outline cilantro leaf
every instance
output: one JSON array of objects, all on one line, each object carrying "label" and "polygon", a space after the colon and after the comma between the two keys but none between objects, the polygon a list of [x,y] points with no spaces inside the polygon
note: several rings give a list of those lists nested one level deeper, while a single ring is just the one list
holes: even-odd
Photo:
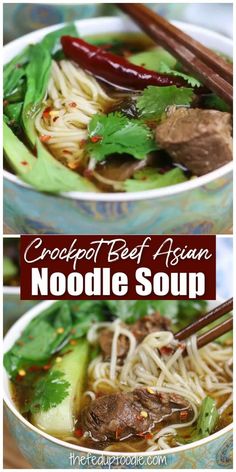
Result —
[{"label": "cilantro leaf", "polygon": [[177,70],[171,69],[167,63],[162,62],[160,66],[160,70],[158,70],[162,73],[170,74],[176,76],[182,77],[187,82],[194,88],[195,87],[199,87],[201,86],[201,82],[199,80],[192,76],[186,74]]},{"label": "cilantro leaf", "polygon": [[178,88],[175,86],[160,87],[154,86],[148,86],[138,98],[137,101],[137,107],[139,111],[142,118],[147,119],[159,119],[168,106],[175,105],[189,106],[193,98],[193,90],[190,88],[186,88],[184,87]]},{"label": "cilantro leaf", "polygon": [[132,120],[118,112],[117,112],[106,115],[96,114],[89,123],[88,131],[90,141],[87,146],[87,150],[91,157],[98,161],[102,161],[105,157],[114,153],[125,154],[123,153],[129,154],[138,159],[143,159],[150,152],[158,148],[154,140],[151,130],[143,123],[139,120]]},{"label": "cilantro leaf", "polygon": [[186,181],[187,179],[183,172],[180,168],[177,167],[169,171],[164,174],[160,174],[157,170],[151,168],[147,168],[136,172],[133,179],[127,179],[124,184],[125,191],[130,192],[149,190],[163,187],[177,184]]},{"label": "cilantro leaf", "polygon": [[30,401],[27,405],[27,411],[30,411],[32,413],[36,413],[39,411],[47,411],[61,403],[68,395],[68,390],[70,383],[64,379],[64,373],[60,371],[51,371],[42,378],[36,381],[32,397]]}]

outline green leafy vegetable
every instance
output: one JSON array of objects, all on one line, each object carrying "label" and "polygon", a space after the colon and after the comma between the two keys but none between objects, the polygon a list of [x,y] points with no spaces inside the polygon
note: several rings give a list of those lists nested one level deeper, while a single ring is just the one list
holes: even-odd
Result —
[{"label": "green leafy vegetable", "polygon": [[29,150],[15,135],[11,129],[7,125],[5,121],[3,125],[4,149],[6,158],[13,169],[25,182],[31,185],[38,190],[52,193],[56,193],[72,191],[97,191],[97,188],[88,180],[66,167],[54,158],[47,150],[37,138],[36,143],[37,159]]},{"label": "green leafy vegetable", "polygon": [[217,422],[219,418],[219,415],[216,407],[216,403],[215,400],[208,396],[206,397],[205,397],[201,405],[197,425],[197,435],[199,439],[201,439],[207,437],[213,432]]},{"label": "green leafy vegetable", "polygon": [[206,396],[202,402],[200,409],[196,427],[193,427],[191,433],[190,438],[186,439],[178,435],[176,438],[180,444],[188,444],[202,439],[207,437],[214,432],[216,426],[219,418],[219,414],[216,405],[216,401],[212,398],[210,396]]},{"label": "green leafy vegetable", "polygon": [[45,48],[41,42],[30,47],[29,52],[29,62],[26,68],[26,77],[27,85],[23,108],[22,119],[25,132],[32,145],[35,145],[37,135],[35,130],[34,121],[35,116],[39,113],[42,102],[45,96],[51,71],[51,55],[48,49]]},{"label": "green leafy vegetable", "polygon": [[181,316],[181,312],[179,308],[179,301],[175,300],[168,301],[166,300],[107,300],[106,303],[111,313],[121,319],[125,322],[131,324],[135,322],[146,315],[150,315],[155,312],[160,312],[160,314],[169,318],[174,322],[178,322],[178,317]]},{"label": "green leafy vegetable", "polygon": [[132,120],[128,118],[120,113],[116,112],[105,115],[98,114],[93,117],[88,127],[90,143],[86,147],[92,158],[93,158],[97,161],[102,161],[105,157],[114,153],[118,153],[122,154],[126,153],[131,155],[138,159],[144,159],[149,152],[157,149],[151,130],[143,123],[138,120]]},{"label": "green leafy vegetable", "polygon": [[79,302],[69,301],[60,301],[53,304],[30,322],[22,333],[18,340],[8,352],[4,355],[4,365],[10,376],[15,377],[19,369],[32,365],[43,365],[52,355],[60,350],[64,344],[69,342],[73,338],[79,338],[85,335],[93,322],[105,320],[103,303],[97,302],[86,301],[81,301],[81,311]]},{"label": "green leafy vegetable", "polygon": [[28,61],[29,57],[29,45],[23,51],[12,59],[9,63],[4,66],[3,73],[3,81],[4,99],[8,99],[8,96],[12,94],[18,86],[20,81],[25,75],[25,65]]},{"label": "green leafy vegetable", "polygon": [[97,192],[97,188],[87,179],[66,167],[54,158],[46,149],[41,142],[37,138],[36,142],[37,156],[32,170],[22,176],[23,180],[38,190],[52,193],[56,193],[74,191],[81,191],[86,192],[90,191]]},{"label": "green leafy vegetable", "polygon": [[158,72],[162,72],[161,69],[162,65],[164,64],[171,69],[175,68],[176,63],[176,59],[171,55],[167,51],[160,47],[156,47],[147,51],[141,52],[134,54],[129,57],[129,61],[134,64],[146,68],[146,69]]},{"label": "green leafy vegetable", "polygon": [[18,102],[16,103],[11,103],[4,107],[4,112],[8,117],[10,121],[17,122],[20,120],[22,110],[23,106],[23,102]]},{"label": "green leafy vegetable", "polygon": [[189,106],[193,99],[193,90],[190,88],[186,88],[184,87],[178,88],[175,86],[160,87],[154,86],[148,86],[143,92],[137,99],[137,107],[139,111],[142,118],[147,119],[159,119],[166,110],[168,106],[175,105]]},{"label": "green leafy vegetable", "polygon": [[[72,434],[74,427],[74,423],[80,409],[84,389],[89,358],[89,345],[86,339],[79,340],[78,344],[74,346],[66,347],[60,352],[61,362],[54,364],[51,371],[52,376],[56,370],[57,375],[55,380],[56,384],[49,389],[47,387],[47,398],[51,401],[46,404],[41,402],[38,411],[35,412],[32,418],[33,424],[47,432],[55,435],[62,434]],[[58,383],[58,372],[64,376],[62,380],[68,384],[62,388]],[[38,388],[32,397],[33,403],[37,408]],[[44,384],[40,390],[44,394]]]},{"label": "green leafy vegetable", "polygon": [[158,173],[158,171],[151,168],[147,168],[136,172],[132,179],[127,179],[124,183],[124,187],[125,191],[130,192],[134,192],[155,189],[167,186],[174,185],[186,181],[187,179],[184,173],[180,168],[177,167],[163,174]]},{"label": "green leafy vegetable", "polygon": [[41,42],[42,46],[46,48],[52,54],[54,50],[57,45],[58,42],[62,36],[67,35],[74,37],[78,37],[78,32],[76,27],[74,23],[70,23],[61,28],[56,30],[49,33],[43,38]]},{"label": "green leafy vegetable", "polygon": [[160,72],[163,73],[170,74],[172,75],[181,77],[194,88],[195,87],[199,87],[201,86],[201,82],[199,80],[192,76],[186,74],[177,70],[172,69],[169,65],[163,62],[162,62],[160,66]]},{"label": "green leafy vegetable", "polygon": [[203,300],[181,300],[178,302],[180,315],[178,318],[178,324],[179,330],[188,324],[189,324],[193,321],[198,318],[199,315],[202,315],[206,312],[207,308],[207,301]]},{"label": "green leafy vegetable", "polygon": [[39,411],[43,411],[45,412],[61,403],[68,395],[68,390],[70,383],[65,380],[65,375],[63,372],[55,370],[49,372],[41,378],[37,380],[34,386],[34,391],[33,396],[31,400],[27,405],[26,410],[32,413],[36,413]]}]

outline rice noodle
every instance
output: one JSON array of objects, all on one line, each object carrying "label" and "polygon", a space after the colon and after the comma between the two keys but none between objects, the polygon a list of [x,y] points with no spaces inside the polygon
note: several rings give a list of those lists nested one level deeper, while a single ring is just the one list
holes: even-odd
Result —
[{"label": "rice noodle", "polygon": [[[104,110],[109,103],[110,105],[113,101],[102,88],[96,79],[68,60],[62,60],[58,63],[55,61],[52,62],[52,70],[47,92],[45,99],[43,108],[37,116],[35,120],[35,125],[39,134],[47,137],[46,143],[49,149],[55,157],[73,169],[78,167],[83,159],[88,159],[84,150],[84,143],[88,136],[87,127],[93,115]],[[50,107],[50,111],[46,114],[44,110]]]},{"label": "rice noodle", "polygon": [[[90,330],[88,334],[88,340],[97,343],[100,329],[106,327],[114,333],[110,361],[105,363],[100,355],[89,364],[89,380],[91,389],[97,393],[102,383],[106,383],[114,388],[123,391],[129,391],[139,387],[150,387],[159,392],[176,393],[181,395],[190,402],[194,412],[194,418],[188,423],[181,423],[163,428],[155,434],[152,439],[148,440],[148,450],[152,451],[170,447],[169,440],[177,434],[177,429],[189,426],[196,421],[201,403],[205,396],[209,393],[215,398],[229,395],[219,409],[220,414],[228,408],[232,403],[232,376],[230,367],[232,363],[232,347],[226,347],[214,342],[209,344],[205,347],[198,349],[195,335],[189,338],[186,344],[187,356],[183,356],[184,345],[179,345],[172,332],[164,331],[150,333],[138,346],[133,334],[123,326],[119,319],[109,323],[97,323]],[[126,337],[129,342],[129,350],[123,365],[119,366],[117,358],[118,340],[121,334]],[[167,356],[161,355],[160,349],[166,346],[173,348],[173,352]]]}]

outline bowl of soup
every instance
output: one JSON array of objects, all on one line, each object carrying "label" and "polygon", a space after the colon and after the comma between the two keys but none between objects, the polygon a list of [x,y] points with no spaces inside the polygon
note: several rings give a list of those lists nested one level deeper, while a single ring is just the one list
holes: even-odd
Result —
[{"label": "bowl of soup", "polygon": [[[170,54],[154,44],[127,18],[107,17],[78,21],[74,26],[66,26],[56,35],[55,31],[60,26],[47,28],[22,37],[4,47],[5,76],[4,109],[4,145],[6,160],[4,175],[4,213],[5,223],[13,233],[86,234],[158,234],[201,234],[220,233],[230,230],[232,222],[231,114],[226,104],[212,93],[205,93],[197,79],[188,75]],[[104,76],[104,66],[87,61],[90,51],[102,51],[102,56],[111,54],[115,64],[124,61],[130,67],[142,67],[151,72],[151,80],[144,84],[136,83],[118,73]],[[207,46],[230,58],[232,54],[232,41],[216,33],[190,24],[176,23],[181,29]],[[165,125],[173,118],[178,122],[177,137],[184,134],[183,129],[188,129],[190,145],[187,152],[180,138],[178,153],[174,152],[166,138]],[[159,74],[171,75],[171,86],[158,87]],[[208,154],[207,142],[214,151],[215,167],[207,164],[204,156]],[[207,122],[203,137],[196,134],[195,120]],[[8,89],[9,75],[15,79],[15,87]],[[34,97],[27,87],[29,82],[34,85]],[[195,161],[194,151],[197,143],[197,166],[192,166]],[[81,57],[82,50],[86,50],[87,57]]]},{"label": "bowl of soup", "polygon": [[195,335],[180,344],[174,338],[174,332],[205,312],[213,304],[202,301],[85,301],[43,302],[26,313],[11,327],[4,340],[4,398],[11,431],[21,451],[34,468],[99,468],[107,466],[115,468],[232,468],[232,338],[230,334],[198,350]]}]

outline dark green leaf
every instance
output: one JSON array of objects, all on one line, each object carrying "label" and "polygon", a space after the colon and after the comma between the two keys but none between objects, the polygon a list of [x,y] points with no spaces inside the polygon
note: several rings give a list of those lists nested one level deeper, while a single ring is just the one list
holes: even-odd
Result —
[{"label": "dark green leaf", "polygon": [[23,104],[22,102],[20,102],[16,103],[8,104],[8,105],[4,107],[4,113],[8,116],[11,121],[19,122],[20,120]]}]

